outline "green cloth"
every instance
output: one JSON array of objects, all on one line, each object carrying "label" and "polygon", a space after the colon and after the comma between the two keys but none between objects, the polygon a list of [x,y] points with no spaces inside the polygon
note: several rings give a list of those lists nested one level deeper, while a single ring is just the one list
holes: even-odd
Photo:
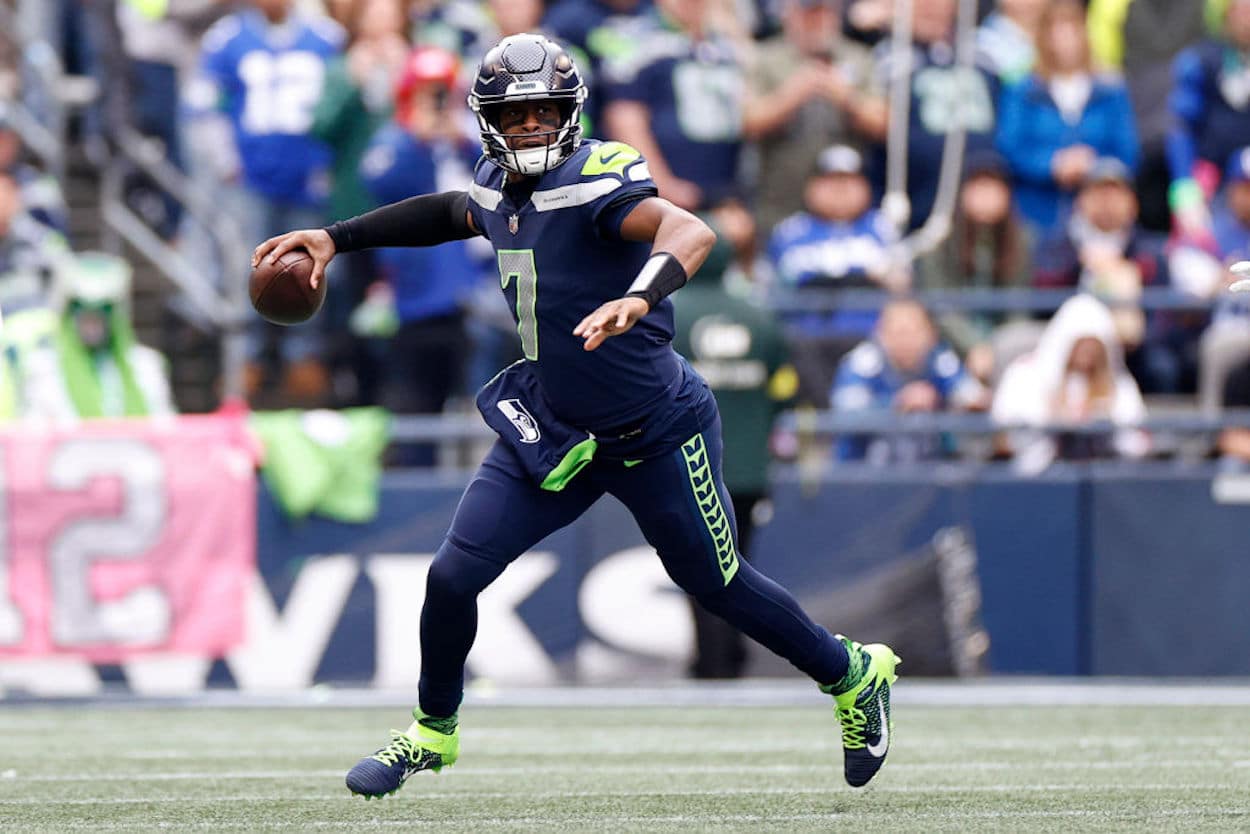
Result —
[{"label": "green cloth", "polygon": [[366,107],[359,87],[350,75],[345,57],[341,57],[329,64],[322,93],[314,112],[310,133],[333,148],[332,186],[329,198],[330,216],[334,219],[343,219],[355,216],[374,208],[376,204],[365,187],[359,174],[361,160],[373,136],[391,115],[391,111],[372,112]]},{"label": "green cloth", "polygon": [[260,438],[264,449],[262,477],[278,503],[291,519],[302,519],[313,513],[338,521],[362,524],[373,519],[377,513],[382,453],[388,444],[390,432],[390,415],[385,409],[370,407],[308,412],[296,410],[254,413],[250,419],[251,426]]},{"label": "green cloth", "polygon": [[[79,418],[95,418],[104,416],[104,394],[97,371],[95,354],[84,345],[79,337],[72,312],[66,312],[61,316],[56,335],[58,356],[68,392]],[[112,338],[106,350],[110,354],[118,369],[123,385],[123,415],[128,416],[147,416],[149,411],[146,399],[137,383],[130,361],[130,354],[135,342],[134,332],[121,305],[112,305],[110,312]]]},{"label": "green cloth", "polygon": [[780,326],[771,312],[724,289],[721,281],[702,270],[674,297],[676,328],[674,347],[690,360],[712,389],[720,407],[725,447],[723,478],[729,493],[765,493],[768,483],[769,439],[776,414],[792,399],[797,389],[797,377],[788,362],[788,354]]}]

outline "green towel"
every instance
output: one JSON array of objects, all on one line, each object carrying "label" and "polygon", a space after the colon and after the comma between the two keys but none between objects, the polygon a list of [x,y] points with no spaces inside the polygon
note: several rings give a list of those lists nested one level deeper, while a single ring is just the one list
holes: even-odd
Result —
[{"label": "green towel", "polygon": [[302,519],[313,513],[338,521],[365,524],[377,514],[382,452],[389,442],[390,414],[382,408],[351,408],[338,411],[319,410],[306,412],[297,410],[255,413],[250,418],[251,426],[261,439],[264,449],[262,477],[278,503],[291,519]]}]

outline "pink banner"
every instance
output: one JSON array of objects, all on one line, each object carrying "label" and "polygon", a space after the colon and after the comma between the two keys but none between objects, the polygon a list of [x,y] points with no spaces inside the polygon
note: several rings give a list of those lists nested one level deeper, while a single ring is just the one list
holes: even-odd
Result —
[{"label": "pink banner", "polygon": [[160,651],[220,656],[243,641],[247,582],[255,572],[256,517],[255,450],[242,415],[208,415],[159,420],[96,421],[65,430],[15,427],[0,435],[0,657],[70,655],[101,663],[119,662],[133,655]]}]

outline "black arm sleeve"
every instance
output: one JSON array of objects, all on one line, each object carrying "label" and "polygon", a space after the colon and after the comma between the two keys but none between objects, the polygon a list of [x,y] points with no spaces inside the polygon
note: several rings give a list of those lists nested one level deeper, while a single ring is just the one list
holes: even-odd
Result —
[{"label": "black arm sleeve", "polygon": [[417,196],[384,206],[356,217],[336,222],[325,229],[335,244],[336,252],[347,252],[379,247],[408,247],[437,245],[444,242],[472,237],[477,234],[467,223],[467,193],[463,191],[451,191],[435,194]]}]

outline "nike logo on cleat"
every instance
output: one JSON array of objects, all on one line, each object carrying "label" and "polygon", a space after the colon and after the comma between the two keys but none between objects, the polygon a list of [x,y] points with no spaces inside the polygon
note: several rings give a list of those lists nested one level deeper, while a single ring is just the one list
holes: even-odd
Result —
[{"label": "nike logo on cleat", "polygon": [[889,736],[889,725],[884,703],[879,697],[877,702],[879,711],[881,732],[879,739],[875,744],[868,744],[866,747],[868,753],[876,758],[880,758],[884,757],[888,748]]}]

